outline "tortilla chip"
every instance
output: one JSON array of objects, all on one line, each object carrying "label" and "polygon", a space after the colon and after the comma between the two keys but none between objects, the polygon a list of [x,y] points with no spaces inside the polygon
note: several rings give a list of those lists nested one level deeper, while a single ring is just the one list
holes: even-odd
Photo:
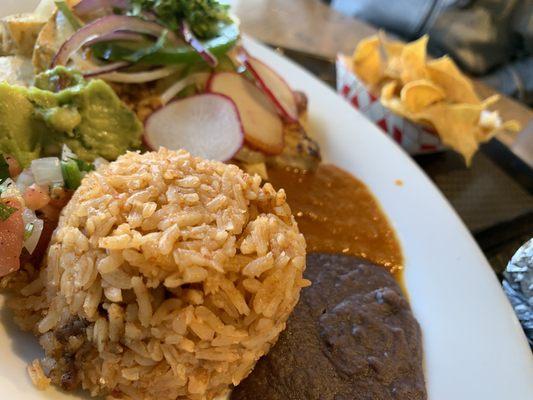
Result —
[{"label": "tortilla chip", "polygon": [[422,117],[430,122],[434,127],[438,133],[443,143],[463,155],[467,165],[470,165],[473,157],[479,147],[479,139],[481,136],[480,128],[478,124],[481,109],[473,107],[466,107],[463,105],[451,105],[443,103],[438,103],[425,110]]},{"label": "tortilla chip", "polygon": [[[429,106],[417,112],[411,112],[403,102],[398,97],[382,97],[382,104],[395,113],[416,123],[428,124],[434,128],[443,143],[462,155],[467,165],[471,164],[472,157],[478,149],[480,143],[488,141],[498,133],[507,130],[520,130],[520,124],[515,121],[508,121],[492,128],[488,128],[480,124],[481,113],[485,110],[486,106],[495,100],[494,96],[481,104],[451,104],[440,101]],[[390,96],[390,90],[386,94]]]},{"label": "tortilla chip", "polygon": [[380,52],[380,42],[378,36],[372,36],[361,41],[358,45],[353,55],[353,64],[354,70],[358,77],[363,80],[363,82],[371,86],[377,85],[383,79],[384,64]]},{"label": "tortilla chip", "polygon": [[433,104],[445,98],[445,93],[441,88],[430,81],[422,78],[421,80],[411,81],[404,86],[401,91],[401,100],[402,102],[410,112],[418,112],[432,104]]},{"label": "tortilla chip", "polygon": [[381,45],[383,56],[385,60],[385,65],[384,74],[388,77],[394,79],[400,79],[402,70],[402,64],[401,55],[403,50],[405,46],[405,43],[399,41],[389,40],[383,31],[380,31],[378,35]]},{"label": "tortilla chip", "polygon": [[382,84],[380,100],[383,106],[400,116],[419,124],[427,125],[434,129],[444,144],[463,155],[468,166],[481,143],[491,139],[495,135],[503,130],[520,131],[520,124],[515,121],[502,122],[497,112],[491,112],[487,109],[499,100],[498,94],[481,101],[475,92],[472,82],[461,72],[452,59],[447,56],[435,60],[427,61],[426,49],[428,37],[424,36],[414,42],[407,44],[387,39],[384,33],[380,32],[378,36],[373,36],[361,42],[354,54],[354,68],[357,75],[366,83],[372,85]]},{"label": "tortilla chip", "polygon": [[438,85],[442,87],[446,94],[447,99],[452,102],[463,103],[478,104],[480,100],[474,89],[472,82],[460,71],[453,60],[449,56],[445,56],[438,59],[427,62],[427,72],[431,80]]},{"label": "tortilla chip", "polygon": [[398,85],[396,81],[390,81],[383,86],[381,92],[381,99],[384,100],[389,100],[394,98],[395,97],[396,89]]},{"label": "tortilla chip", "polygon": [[406,44],[402,50],[401,57],[401,65],[402,69],[401,74],[401,79],[404,84],[416,80],[425,79],[429,76],[426,70],[426,58],[427,54],[426,49],[427,48],[428,36],[424,35],[419,39],[413,42]]}]

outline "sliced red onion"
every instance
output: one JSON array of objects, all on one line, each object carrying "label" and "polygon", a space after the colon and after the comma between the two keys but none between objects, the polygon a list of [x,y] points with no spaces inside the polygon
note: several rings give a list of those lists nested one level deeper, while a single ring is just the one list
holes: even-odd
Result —
[{"label": "sliced red onion", "polygon": [[121,41],[140,42],[145,38],[142,34],[133,32],[121,31],[117,31],[112,33],[98,37],[85,43],[83,47],[88,47],[98,43],[102,43],[116,41]]},{"label": "sliced red onion", "polygon": [[[158,37],[162,35],[167,30],[162,26],[156,23],[142,20],[141,18],[118,15],[110,15],[98,19],[86,25],[74,34],[61,46],[52,63],[52,67],[59,65],[66,65],[72,55],[78,51],[88,42],[93,41],[101,36],[108,35],[117,31],[126,31],[140,33]],[[178,42],[177,38],[172,32],[168,32],[168,38],[173,42]]]},{"label": "sliced red onion", "polygon": [[171,75],[179,71],[181,69],[174,67],[162,67],[154,70],[139,72],[113,72],[106,74],[100,75],[99,78],[112,82],[125,83],[142,83],[149,82],[161,79]]},{"label": "sliced red onion", "polygon": [[43,185],[47,186],[53,184],[64,184],[63,176],[62,172],[59,158],[55,157],[48,157],[46,158],[36,159],[31,162],[31,171],[34,177],[35,181],[38,185]]},{"label": "sliced red onion", "polygon": [[108,11],[114,9],[118,9],[123,10],[128,8],[129,2],[128,0],[81,0],[78,4],[73,7],[76,14],[81,17],[92,14],[99,11],[103,10]]},{"label": "sliced red onion", "polygon": [[84,74],[85,78],[93,78],[97,77],[110,82],[129,83],[142,83],[149,82],[164,78],[180,71],[180,67],[169,66],[147,71],[137,72],[116,72],[120,69],[130,64],[126,62],[119,62],[107,65],[100,66],[92,61],[77,56],[73,58],[75,66]]},{"label": "sliced red onion", "polygon": [[195,36],[191,30],[187,22],[183,21],[180,26],[180,30],[182,35],[184,39],[211,67],[216,67],[218,64],[218,60],[210,51],[206,49],[203,45]]},{"label": "sliced red onion", "polygon": [[72,60],[76,68],[81,72],[82,72],[85,78],[93,78],[97,77],[101,75],[110,73],[126,67],[130,65],[130,63],[123,61],[107,64],[100,64],[88,59],[86,59],[77,54],[72,56]]},{"label": "sliced red onion", "polygon": [[209,73],[197,73],[188,76],[178,81],[171,86],[160,95],[160,99],[162,104],[164,105],[168,103],[180,92],[188,86],[203,81],[207,81],[210,75]]},{"label": "sliced red onion", "polygon": [[83,74],[85,78],[90,78],[97,77],[111,73],[112,73],[118,70],[126,67],[130,65],[128,62],[117,62],[109,64],[100,66],[94,66],[97,67],[88,71],[84,71]]}]

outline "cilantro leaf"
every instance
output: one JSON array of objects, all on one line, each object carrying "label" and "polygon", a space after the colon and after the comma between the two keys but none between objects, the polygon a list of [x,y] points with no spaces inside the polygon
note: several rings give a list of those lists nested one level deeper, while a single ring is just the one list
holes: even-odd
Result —
[{"label": "cilantro leaf", "polygon": [[89,163],[77,158],[71,158],[71,160],[75,161],[80,171],[85,172],[90,172],[95,170],[95,167],[93,163]]},{"label": "cilantro leaf", "polygon": [[72,159],[61,162],[62,173],[65,183],[65,188],[72,190],[76,190],[80,186],[82,178],[82,174],[76,161]]},{"label": "cilantro leaf", "polygon": [[66,0],[55,0],[55,4],[57,8],[63,15],[67,20],[72,27],[76,30],[80,29],[83,25],[83,24],[78,18],[72,11],[69,6],[65,1]]},{"label": "cilantro leaf", "polygon": [[5,221],[10,218],[12,214],[17,211],[17,209],[13,207],[12,207],[7,204],[0,202],[0,219],[1,221]]}]

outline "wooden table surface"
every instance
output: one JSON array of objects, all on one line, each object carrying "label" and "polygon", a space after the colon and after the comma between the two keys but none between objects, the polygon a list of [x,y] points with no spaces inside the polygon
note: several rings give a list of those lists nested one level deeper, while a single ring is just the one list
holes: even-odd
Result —
[{"label": "wooden table surface", "polygon": [[[351,54],[358,42],[365,37],[376,33],[376,29],[359,20],[340,14],[318,0],[228,0],[234,11],[241,20],[242,30],[246,33],[266,43],[319,55],[333,60],[338,52]],[[533,111],[526,106],[503,95],[496,107],[504,119],[514,119],[519,121],[525,130],[518,135],[533,135]],[[517,136],[516,134],[502,133],[497,137],[508,146],[512,148]],[[475,82],[476,89],[481,96],[486,97],[496,92],[479,82]],[[525,128],[530,124],[529,130]]]}]

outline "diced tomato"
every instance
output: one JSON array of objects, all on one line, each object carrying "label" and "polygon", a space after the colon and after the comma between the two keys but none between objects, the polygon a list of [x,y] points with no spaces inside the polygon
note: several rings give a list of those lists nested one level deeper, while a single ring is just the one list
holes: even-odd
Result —
[{"label": "diced tomato", "polygon": [[24,193],[24,197],[25,205],[32,210],[36,210],[41,209],[47,205],[50,201],[50,197],[48,193],[48,188],[43,187],[36,184],[33,184],[27,188]]},{"label": "diced tomato", "polygon": [[62,187],[51,187],[50,201],[49,205],[54,208],[58,209],[60,212],[70,200],[74,192],[70,190],[66,190]]},{"label": "diced tomato", "polygon": [[20,267],[20,256],[23,248],[24,232],[24,227],[22,217],[22,206],[18,200],[14,199],[3,199],[2,202],[16,209],[16,211],[4,221],[0,220],[0,277],[4,276],[19,269]]}]

